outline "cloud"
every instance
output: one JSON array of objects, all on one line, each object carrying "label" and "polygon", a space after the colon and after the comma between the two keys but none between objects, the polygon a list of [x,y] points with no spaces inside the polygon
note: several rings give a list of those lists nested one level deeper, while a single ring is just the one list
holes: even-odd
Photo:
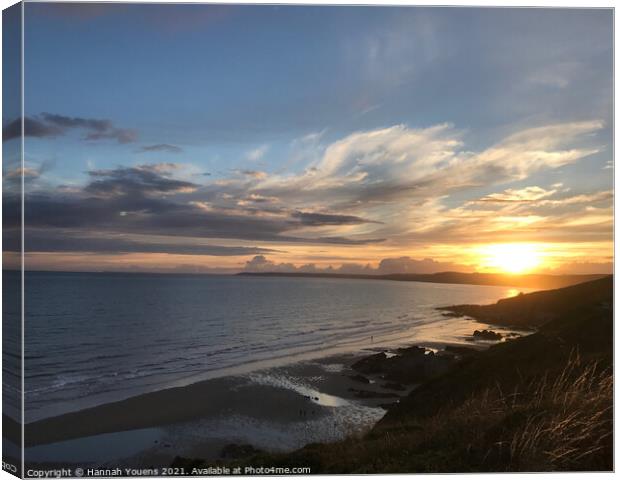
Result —
[{"label": "cloud", "polygon": [[[188,204],[167,200],[149,187],[146,194],[133,195],[117,189],[104,188],[105,195],[83,196],[94,188],[88,186],[83,192],[62,196],[29,195],[25,222],[32,228],[68,229],[88,231],[95,229],[102,231],[150,235],[167,235],[183,237],[239,239],[254,241],[263,241],[296,244],[322,244],[361,245],[383,241],[376,238],[349,238],[342,236],[308,235],[302,237],[286,234],[302,226],[300,222],[287,216],[264,217],[221,210],[210,211],[195,204]],[[4,201],[7,208],[7,214],[4,219],[5,228],[18,227],[20,223],[19,215],[10,212],[18,212],[19,197],[7,197]]]},{"label": "cloud", "polygon": [[425,274],[449,271],[470,272],[471,268],[447,262],[440,262],[427,258],[418,260],[405,256],[397,258],[386,258],[380,261],[376,268],[368,264],[344,263],[337,267],[331,265],[327,267],[318,267],[314,264],[308,264],[297,266],[291,263],[278,263],[270,260],[263,255],[258,255],[246,262],[243,270],[247,272],[311,273],[329,273],[352,274],[382,275],[397,274]]},{"label": "cloud", "polygon": [[43,161],[37,166],[31,166],[30,162],[27,162],[23,168],[19,166],[11,168],[7,168],[8,162],[5,162],[3,173],[3,187],[5,192],[15,191],[20,192],[22,187],[22,178],[26,188],[33,188],[38,180],[53,167],[54,162],[50,161]]},{"label": "cloud", "polygon": [[[140,236],[122,235],[116,235],[105,232],[85,234],[80,231],[39,229],[29,228],[27,234],[26,251],[31,252],[80,252],[114,254],[137,253],[159,253],[179,255],[232,256],[244,256],[265,253],[274,253],[278,250],[266,248],[239,246],[227,246],[207,244],[203,242],[181,243],[170,238],[167,242],[157,241]],[[4,251],[17,252],[21,251],[21,245],[16,236],[7,235],[5,239]]]},{"label": "cloud", "polygon": [[[233,204],[237,199],[227,200],[197,184],[176,178],[175,174],[182,169],[182,165],[171,163],[160,163],[110,169],[88,171],[90,181],[81,188],[66,189],[61,186],[51,191],[30,191],[27,198],[26,221],[30,228],[72,230],[74,234],[97,230],[102,232],[153,235],[169,235],[179,237],[219,238],[277,242],[361,245],[383,241],[375,237],[349,238],[341,235],[315,234],[306,231],[302,237],[287,233],[317,223],[351,223],[353,219],[325,213],[318,217],[295,216],[296,211],[278,208],[261,210],[255,206],[241,208]],[[20,223],[18,216],[10,213],[19,211],[18,206],[21,200],[18,195],[6,195],[4,200],[6,205],[5,228],[17,227]],[[265,202],[260,201],[252,205],[261,205]],[[259,197],[253,200],[269,200]],[[212,205],[209,198],[216,202]]]},{"label": "cloud", "polygon": [[566,61],[546,66],[533,72],[527,79],[530,83],[547,87],[553,87],[562,89],[566,88],[577,75],[580,70],[583,69],[584,65],[578,62],[570,62]]},{"label": "cloud", "polygon": [[260,180],[261,179],[267,178],[267,173],[263,171],[254,170],[248,169],[244,169],[246,170],[238,170],[237,172],[245,176],[250,177],[254,179]]},{"label": "cloud", "polygon": [[568,262],[554,269],[550,269],[548,273],[559,275],[568,274],[600,274],[604,273],[613,275],[614,267],[613,261],[605,262],[585,262]]},{"label": "cloud", "polygon": [[278,197],[268,197],[256,194],[251,194],[236,202],[238,205],[245,206],[243,205],[260,204],[273,203],[278,202]]},{"label": "cloud", "polygon": [[[364,223],[368,223],[371,221],[352,215],[339,215],[319,213],[296,211],[292,213],[292,217],[300,220],[303,225],[312,226],[337,225],[355,225]],[[374,224],[378,222],[370,222]]]},{"label": "cloud", "polygon": [[[137,134],[134,130],[115,127],[111,120],[76,117],[71,117],[43,112],[36,117],[24,117],[24,135],[37,138],[50,137],[55,137],[66,134],[67,130],[76,129],[86,130],[83,140],[94,140],[110,139],[115,140],[119,143],[128,143],[133,142],[137,139]],[[3,127],[3,141],[7,141],[21,136],[21,117],[10,122]]]},{"label": "cloud", "polygon": [[[417,129],[402,125],[355,133],[325,145],[315,144],[316,156],[296,173],[271,173],[255,170],[234,170],[229,176],[212,179],[196,175],[196,167],[172,163],[155,163],[89,171],[86,185],[33,190],[29,193],[26,223],[34,228],[66,229],[83,234],[89,231],[196,238],[214,238],[260,242],[276,242],[293,246],[325,244],[356,246],[376,246],[396,252],[410,250],[414,246],[496,241],[512,236],[514,241],[603,241],[610,238],[611,191],[570,192],[556,181],[549,186],[533,185],[492,189],[498,185],[522,180],[537,172],[573,163],[599,149],[589,134],[603,126],[600,122],[575,122],[521,130],[476,153],[465,145],[462,134],[448,123]],[[400,264],[399,269],[434,269],[433,263]],[[478,194],[482,186],[488,194]]]},{"label": "cloud", "polygon": [[[63,129],[55,125],[46,123],[38,119],[29,117],[24,117],[24,128],[25,136],[40,138],[45,137],[52,137],[60,135],[63,133]],[[10,122],[3,127],[3,141],[8,141],[16,138],[20,138],[22,133],[22,122],[21,117]]]},{"label": "cloud", "polygon": [[167,144],[156,144],[154,145],[149,145],[141,147],[138,151],[138,153],[149,152],[156,152],[177,153],[181,153],[183,150],[179,147],[175,145]]},{"label": "cloud", "polygon": [[424,274],[449,271],[471,271],[471,268],[460,266],[450,262],[441,262],[427,258],[420,260],[413,259],[409,257],[405,256],[404,257],[383,259],[379,264],[377,270],[377,274],[411,273]]},{"label": "cloud", "polygon": [[549,242],[568,244],[574,242],[610,242],[613,222],[613,191],[597,191],[575,194],[566,189],[558,190],[559,186],[555,188],[529,187],[521,189],[509,189],[466,202],[449,208],[438,201],[429,205],[424,215],[415,221],[422,228],[414,228],[408,234],[400,235],[400,243],[405,245],[420,244],[431,242],[443,244],[470,244],[524,241]]},{"label": "cloud", "polygon": [[603,127],[602,123],[593,121],[561,124],[529,129],[517,133],[480,152],[471,152],[464,147],[461,133],[447,123],[421,129],[414,129],[401,125],[375,130],[354,133],[327,146],[319,160],[308,166],[302,174],[272,175],[251,186],[253,193],[301,202],[310,201],[339,208],[348,208],[406,201],[446,195],[452,192],[524,179],[537,171],[556,168],[573,163],[600,150],[597,146],[576,148],[573,144],[583,141],[583,137]]},{"label": "cloud", "polygon": [[507,189],[500,193],[496,193],[490,194],[476,201],[477,202],[502,203],[514,203],[533,202],[552,195],[556,193],[557,190],[546,190],[543,188],[536,186],[532,186],[519,189]]},{"label": "cloud", "polygon": [[21,178],[24,177],[25,182],[26,180],[39,178],[41,172],[37,169],[26,167],[20,167],[10,170],[4,173],[4,181],[13,182],[21,182]]},{"label": "cloud", "polygon": [[269,149],[269,145],[263,145],[249,151],[246,155],[246,159],[250,160],[251,161],[257,161],[261,159],[262,159]]},{"label": "cloud", "polygon": [[469,169],[487,169],[491,174],[490,179],[521,180],[542,169],[553,169],[574,163],[580,159],[599,152],[600,148],[595,146],[579,148],[573,145],[585,136],[602,129],[605,125],[599,121],[585,121],[551,125],[527,129],[509,136],[494,146],[474,156]]},{"label": "cloud", "polygon": [[318,267],[314,264],[306,264],[299,266],[289,263],[278,263],[268,259],[263,255],[257,255],[245,263],[243,271],[257,273],[329,273],[352,274],[373,274],[374,271],[370,265],[350,264],[343,264],[337,268],[330,266],[323,268]]},{"label": "cloud", "polygon": [[85,192],[102,196],[135,195],[166,195],[192,192],[198,187],[195,183],[170,178],[167,174],[168,169],[175,168],[175,164],[156,164],[154,165],[142,165],[135,167],[121,167],[111,170],[92,170],[88,172],[92,180],[85,188]]}]

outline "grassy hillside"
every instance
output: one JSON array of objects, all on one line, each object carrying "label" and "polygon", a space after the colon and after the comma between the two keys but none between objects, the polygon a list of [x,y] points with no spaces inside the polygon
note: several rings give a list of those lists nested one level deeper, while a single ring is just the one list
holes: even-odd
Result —
[{"label": "grassy hillside", "polygon": [[532,335],[496,345],[478,354],[466,357],[448,372],[421,385],[395,407],[366,435],[331,444],[314,444],[289,454],[259,454],[238,463],[256,466],[311,466],[313,473],[469,472],[499,471],[611,470],[613,466],[612,423],[613,392],[612,359],[613,349],[612,276],[580,286],[522,296],[510,301],[511,320],[522,325],[539,322],[538,307],[549,320]]},{"label": "grassy hillside", "polygon": [[611,306],[613,291],[613,277],[609,276],[600,279],[554,290],[540,291],[500,300],[496,303],[491,305],[460,305],[442,308],[458,316],[468,315],[484,322],[500,325],[523,327],[537,327],[562,317],[571,316],[573,312],[583,308],[587,310],[592,306],[606,304]]}]

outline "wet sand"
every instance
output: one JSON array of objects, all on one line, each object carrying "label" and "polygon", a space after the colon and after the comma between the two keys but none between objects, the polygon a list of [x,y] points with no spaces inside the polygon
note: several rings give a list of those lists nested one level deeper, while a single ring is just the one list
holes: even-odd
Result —
[{"label": "wet sand", "polygon": [[[361,385],[359,381],[349,378],[356,373],[348,367],[357,359],[373,352],[363,352],[358,355],[343,355],[254,372],[250,374],[213,379],[182,387],[167,389],[27,424],[26,433],[27,461],[40,462],[70,454],[78,444],[92,443],[92,452],[109,449],[109,456],[114,457],[119,444],[127,444],[126,464],[156,464],[169,465],[172,458],[178,454],[198,456],[202,458],[218,458],[224,446],[235,442],[256,444],[256,438],[264,438],[262,449],[279,450],[278,445],[297,447],[309,442],[336,439],[354,431],[369,428],[386,412],[378,404],[396,401],[394,393],[375,385]],[[362,388],[386,393],[386,397],[359,399],[351,389]],[[110,459],[98,458],[91,459],[99,464],[109,463]],[[137,445],[143,447],[139,453],[133,452]],[[86,452],[78,461],[90,458]]]},{"label": "wet sand", "polygon": [[[207,380],[185,386],[171,388],[30,423],[25,426],[26,463],[40,465],[63,462],[86,465],[169,466],[176,455],[213,460],[221,459],[223,450],[228,444],[249,445],[262,450],[275,451],[292,450],[313,442],[333,441],[370,429],[385,413],[387,406],[411,391],[416,385],[401,385],[399,389],[388,387],[380,375],[361,375],[350,367],[359,359],[383,351],[398,351],[375,346],[354,354],[340,354],[252,372]],[[484,344],[468,344],[469,348],[485,348]]]}]

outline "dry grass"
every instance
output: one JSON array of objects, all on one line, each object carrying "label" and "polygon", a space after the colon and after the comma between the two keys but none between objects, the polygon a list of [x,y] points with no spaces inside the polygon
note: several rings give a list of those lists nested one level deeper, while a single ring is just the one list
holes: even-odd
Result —
[{"label": "dry grass", "polygon": [[498,384],[483,391],[468,400],[458,408],[441,412],[418,425],[415,443],[420,447],[427,445],[451,445],[455,451],[460,451],[459,462],[463,468],[486,470],[527,471],[612,470],[613,377],[611,371],[599,368],[596,362],[584,363],[578,354],[573,354],[562,371],[553,377],[549,372],[532,382],[517,384],[512,392],[505,392]]},{"label": "dry grass", "polygon": [[523,400],[513,407],[531,412],[522,426],[513,433],[509,445],[509,469],[518,469],[532,465],[539,465],[546,470],[570,470],[611,469],[612,441],[613,376],[609,370],[600,371],[596,362],[583,365],[578,355],[574,355],[560,375],[552,383],[546,376],[533,387],[528,399],[527,390]]},{"label": "dry grass", "polygon": [[563,370],[544,374],[533,381],[518,383],[511,392],[503,391],[499,384],[481,391],[456,408],[450,408],[416,422],[411,421],[377,431],[363,437],[357,436],[334,444],[309,446],[293,454],[280,459],[269,456],[268,462],[312,465],[314,471],[337,473],[354,473],[510,471],[569,471],[612,470],[612,434],[613,378],[610,370],[601,369],[596,362],[583,362],[578,354],[572,354]]}]

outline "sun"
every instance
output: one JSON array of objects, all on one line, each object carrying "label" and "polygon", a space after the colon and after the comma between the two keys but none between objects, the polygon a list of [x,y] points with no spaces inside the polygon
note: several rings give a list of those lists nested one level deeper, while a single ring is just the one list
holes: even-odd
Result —
[{"label": "sun", "polygon": [[542,253],[536,244],[518,243],[516,244],[497,244],[484,246],[480,250],[480,255],[481,259],[480,263],[482,267],[488,270],[500,271],[510,274],[520,274],[528,272],[539,266],[542,262]]}]

